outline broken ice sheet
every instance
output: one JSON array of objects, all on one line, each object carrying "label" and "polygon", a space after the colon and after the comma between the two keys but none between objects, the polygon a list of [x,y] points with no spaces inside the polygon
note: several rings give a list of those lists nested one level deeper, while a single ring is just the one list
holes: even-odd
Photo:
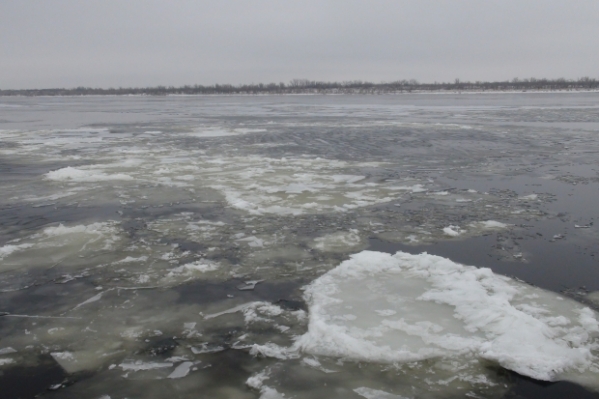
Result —
[{"label": "broken ice sheet", "polygon": [[315,238],[311,244],[312,248],[316,249],[323,252],[346,252],[349,250],[354,250],[358,247],[364,247],[363,241],[357,229],[351,229],[346,232],[338,232]]},{"label": "broken ice sheet", "polygon": [[265,281],[263,280],[248,280],[250,281],[246,281],[241,284],[237,286],[237,289],[241,291],[252,290],[254,290],[255,286],[259,283]]},{"label": "broken ice sheet", "polygon": [[120,239],[120,231],[119,224],[114,221],[86,224],[72,225],[72,226],[60,224],[56,226],[46,227],[39,232],[24,238],[13,241],[0,248],[1,271],[19,269],[23,269],[43,266],[48,267],[57,265],[75,267],[82,267],[87,263],[83,258],[92,255],[100,255],[104,252],[115,249]]},{"label": "broken ice sheet", "polygon": [[[414,255],[399,252],[395,255],[369,251],[362,251],[310,284],[304,292],[310,308],[309,331],[296,341],[296,348],[310,354],[379,363],[413,362],[441,357],[455,360],[456,370],[474,376],[483,372],[472,360],[488,361],[532,378],[549,381],[568,380],[599,390],[599,331],[598,314],[586,307],[557,295],[493,273],[488,269],[464,266],[440,257],[426,254]],[[376,309],[397,310],[397,314],[381,318]],[[336,317],[348,313],[349,307],[354,318]]]}]

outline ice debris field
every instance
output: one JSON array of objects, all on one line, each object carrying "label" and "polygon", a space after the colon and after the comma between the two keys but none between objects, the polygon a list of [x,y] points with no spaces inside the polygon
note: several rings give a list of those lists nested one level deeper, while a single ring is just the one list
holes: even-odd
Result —
[{"label": "ice debris field", "polygon": [[537,394],[524,394],[518,387],[526,381],[553,382],[575,395],[599,396],[599,259],[596,199],[599,193],[599,116],[594,93],[448,96],[350,96],[106,98],[2,98],[12,106],[0,109],[0,396],[97,399],[138,398],[358,398],[375,399],[540,397],[554,385],[539,385]]}]

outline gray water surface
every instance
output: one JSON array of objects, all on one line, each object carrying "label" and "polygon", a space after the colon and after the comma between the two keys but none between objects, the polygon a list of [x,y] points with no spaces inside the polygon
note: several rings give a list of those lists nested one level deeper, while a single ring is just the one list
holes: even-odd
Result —
[{"label": "gray water surface", "polygon": [[[400,397],[421,398],[488,397],[546,398],[557,392],[578,397],[599,397],[572,382],[543,383],[521,377],[491,362],[475,370],[487,379],[445,382],[448,375],[430,361],[406,365],[369,363],[299,354],[288,358],[252,350],[252,346],[287,348],[308,329],[308,309],[301,288],[362,250],[427,252],[510,276],[598,309],[599,273],[599,93],[519,94],[423,94],[384,96],[306,96],[98,97],[0,98],[0,313],[0,349],[13,349],[0,354],[0,389],[6,398],[196,398],[276,398],[275,393],[246,384],[248,378],[269,371],[264,384],[288,398],[362,398],[354,389],[366,387]],[[239,290],[249,281],[258,281],[253,290]],[[173,370],[186,370],[179,379]]]}]

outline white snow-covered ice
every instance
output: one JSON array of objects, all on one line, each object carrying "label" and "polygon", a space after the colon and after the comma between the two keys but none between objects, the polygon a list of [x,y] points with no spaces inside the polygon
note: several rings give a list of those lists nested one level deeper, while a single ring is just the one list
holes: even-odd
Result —
[{"label": "white snow-covered ice", "polygon": [[309,331],[297,340],[297,347],[310,354],[377,363],[413,362],[436,358],[455,358],[463,365],[474,359],[486,360],[523,375],[545,381],[572,380],[599,389],[599,331],[598,314],[587,307],[558,295],[494,273],[488,269],[462,265],[445,258],[426,254],[413,255],[401,252],[394,255],[364,250],[311,283],[305,290],[305,298],[309,305]]}]

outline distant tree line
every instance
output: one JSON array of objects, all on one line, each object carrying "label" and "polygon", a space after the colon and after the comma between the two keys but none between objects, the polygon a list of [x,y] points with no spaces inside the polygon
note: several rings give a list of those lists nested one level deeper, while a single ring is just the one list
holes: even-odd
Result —
[{"label": "distant tree line", "polygon": [[509,91],[558,91],[595,90],[599,89],[599,80],[587,77],[576,79],[545,79],[529,78],[523,79],[515,78],[511,80],[490,82],[484,81],[461,81],[457,79],[453,82],[420,83],[416,80],[399,80],[391,82],[374,83],[360,80],[339,82],[326,82],[303,79],[294,79],[287,83],[250,84],[236,85],[227,84],[201,85],[187,85],[179,87],[169,86],[144,87],[140,88],[94,88],[88,87],[16,90],[0,90],[0,96],[67,96],[90,95],[149,95],[153,96],[176,95],[244,94],[252,95],[267,94],[384,94],[414,92],[447,92],[472,91],[476,92]]}]

